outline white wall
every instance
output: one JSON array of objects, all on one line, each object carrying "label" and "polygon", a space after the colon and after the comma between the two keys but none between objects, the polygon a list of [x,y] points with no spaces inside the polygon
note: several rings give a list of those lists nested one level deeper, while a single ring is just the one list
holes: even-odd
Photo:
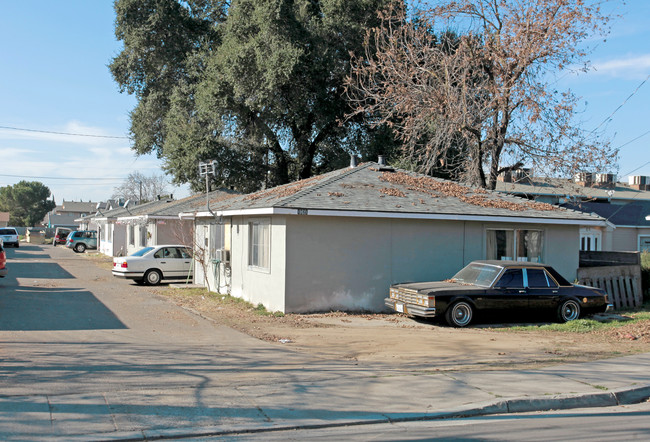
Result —
[{"label": "white wall", "polygon": [[261,217],[233,217],[231,231],[231,260],[232,264],[231,273],[231,294],[255,304],[263,303],[269,311],[285,311],[285,292],[286,228],[287,216],[272,216],[271,221],[270,246],[270,270],[266,271],[249,267],[248,262],[249,221]]},{"label": "white wall", "polygon": [[381,310],[390,285],[398,282],[437,280],[449,278],[471,261],[486,258],[486,228],[507,228],[540,229],[544,231],[543,259],[570,280],[575,279],[579,256],[579,226],[545,226],[451,221],[405,220],[294,216],[287,218],[287,251],[285,312],[305,312],[341,309],[346,310]]},{"label": "white wall", "polygon": [[[271,217],[271,250],[270,267],[268,271],[248,267],[249,221],[257,217],[233,217],[231,231],[231,294],[255,304],[262,303],[271,311],[304,312],[337,310],[384,310],[383,301],[390,285],[398,282],[448,279],[469,262],[486,258],[486,230],[490,228],[519,229],[539,229],[544,231],[543,261],[554,266],[569,281],[575,280],[579,257],[579,226],[534,225],[530,224],[364,218],[301,216],[276,216]],[[202,269],[195,268],[196,282],[204,280]],[[201,227],[196,227],[197,242],[203,243]]]}]

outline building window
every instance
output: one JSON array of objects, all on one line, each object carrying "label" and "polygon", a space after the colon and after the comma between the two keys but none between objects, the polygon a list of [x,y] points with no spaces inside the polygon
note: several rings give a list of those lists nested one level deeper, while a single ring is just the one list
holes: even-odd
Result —
[{"label": "building window", "polygon": [[146,247],[147,243],[147,227],[146,225],[142,225],[139,229],[140,245],[142,247]]},{"label": "building window", "polygon": [[135,229],[134,225],[129,225],[128,228],[129,245],[135,246]]},{"label": "building window", "polygon": [[597,230],[592,230],[589,228],[581,228],[580,233],[580,251],[601,251],[601,239],[602,233]]},{"label": "building window", "polygon": [[216,259],[216,250],[224,248],[224,224],[211,224],[209,228],[209,243],[210,259]]},{"label": "building window", "polygon": [[486,255],[487,259],[498,260],[511,260],[529,262],[542,262],[543,231],[539,230],[520,230],[488,229],[486,235],[487,240],[486,249]]},{"label": "building window", "polygon": [[108,242],[112,242],[112,237],[113,229],[114,225],[108,223],[106,231],[107,233],[107,240]]},{"label": "building window", "polygon": [[270,219],[261,219],[248,222],[249,232],[248,262],[249,266],[266,270],[270,269]]}]

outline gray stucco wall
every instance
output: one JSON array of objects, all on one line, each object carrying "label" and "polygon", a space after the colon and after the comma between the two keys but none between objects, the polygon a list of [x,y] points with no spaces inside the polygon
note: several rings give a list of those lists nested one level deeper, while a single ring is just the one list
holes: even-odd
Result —
[{"label": "gray stucco wall", "polygon": [[505,224],[489,224],[477,222],[324,217],[293,216],[286,218],[287,228],[286,251],[286,298],[284,312],[306,312],[338,309],[351,310],[381,310],[390,284],[407,281],[419,281],[445,279],[452,276],[462,267],[473,260],[486,258],[485,234],[486,228],[538,228],[544,230],[544,259],[570,280],[574,280],[578,264],[579,226],[548,226]]},{"label": "gray stucco wall", "polygon": [[[254,304],[262,303],[269,311],[287,311],[285,304],[285,282],[286,242],[285,237],[287,216],[276,216],[270,217],[245,217],[237,216],[232,218],[231,239],[231,294]],[[271,225],[270,240],[270,267],[268,271],[254,268],[248,265],[249,221],[261,219],[268,219]]]}]

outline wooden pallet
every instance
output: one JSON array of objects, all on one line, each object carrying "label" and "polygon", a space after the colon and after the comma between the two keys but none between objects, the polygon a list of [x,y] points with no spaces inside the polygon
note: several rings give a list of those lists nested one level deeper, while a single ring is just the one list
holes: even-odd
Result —
[{"label": "wooden pallet", "polygon": [[584,285],[596,287],[605,290],[608,295],[610,303],[613,303],[615,309],[619,309],[634,308],[640,306],[643,302],[643,296],[641,288],[641,272],[639,266],[608,266],[604,267],[578,268],[578,282]]}]

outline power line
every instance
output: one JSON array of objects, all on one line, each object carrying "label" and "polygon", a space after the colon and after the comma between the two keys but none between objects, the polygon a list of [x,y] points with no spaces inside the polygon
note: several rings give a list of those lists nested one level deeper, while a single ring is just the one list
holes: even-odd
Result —
[{"label": "power line", "polygon": [[127,177],[95,177],[85,178],[63,177],[59,177],[37,176],[13,175],[5,174],[0,174],[0,176],[5,177],[21,178],[38,179],[43,179],[66,180],[90,181],[105,180],[125,180]]},{"label": "power line", "polygon": [[617,111],[621,109],[638,91],[650,78],[650,74],[648,74],[648,75],[636,88],[610,115],[606,118],[594,129],[590,132],[594,132],[597,130],[611,119]]},{"label": "power line", "polygon": [[650,129],[642,134],[627,142],[618,147],[619,150],[624,147],[641,138],[649,134],[650,134]]},{"label": "power line", "polygon": [[98,138],[121,139],[130,139],[130,137],[122,136],[97,135],[89,134],[74,133],[62,132],[51,131],[32,129],[21,128],[6,126],[0,126],[0,130],[1,129],[13,130],[20,131],[51,134],[72,136],[89,137]]}]

